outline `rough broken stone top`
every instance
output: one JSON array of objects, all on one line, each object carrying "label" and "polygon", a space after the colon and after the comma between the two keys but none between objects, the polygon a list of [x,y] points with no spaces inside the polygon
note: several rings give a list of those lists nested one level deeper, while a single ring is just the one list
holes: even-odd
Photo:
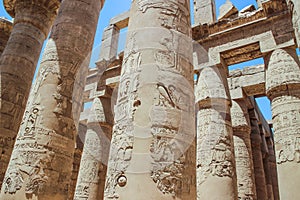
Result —
[{"label": "rough broken stone top", "polygon": [[[37,4],[44,4],[44,6],[52,9],[58,9],[59,6],[62,0],[29,0],[28,3]],[[15,5],[17,1],[25,1],[23,0],[3,0],[3,3],[5,8],[7,12],[11,17],[15,17]],[[100,0],[103,1],[104,4],[104,0]]]},{"label": "rough broken stone top", "polygon": [[225,4],[223,4],[220,8],[220,14],[218,18],[218,20],[225,19],[225,18],[229,18],[229,17],[238,13],[238,9],[234,6],[230,0],[226,0]]},{"label": "rough broken stone top", "polygon": [[10,34],[10,33],[12,29],[13,25],[12,21],[9,20],[5,18],[1,17],[0,18],[0,30],[3,31],[4,31],[4,33]]}]

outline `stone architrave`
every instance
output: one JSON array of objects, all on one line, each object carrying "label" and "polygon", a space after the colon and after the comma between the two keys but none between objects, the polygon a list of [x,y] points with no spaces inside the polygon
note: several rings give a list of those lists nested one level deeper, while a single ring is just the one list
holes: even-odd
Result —
[{"label": "stone architrave", "polygon": [[196,199],[195,168],[195,130],[193,82],[192,49],[189,0],[133,0],[130,14],[127,43],[125,49],[117,101],[115,108],[115,118],[105,190],[104,199],[129,199],[133,200],[150,199],[170,200],[177,199]]},{"label": "stone architrave", "polygon": [[61,5],[60,10],[53,27],[44,54],[36,81],[31,91],[31,94],[16,141],[10,162],[5,177],[2,187],[0,198],[9,200],[31,198],[61,200],[67,199],[68,195],[68,190],[71,179],[73,156],[75,148],[76,129],[75,126],[76,120],[72,118],[78,117],[77,110],[72,113],[72,104],[76,103],[72,97],[75,80],[76,75],[80,67],[86,67],[90,53],[92,48],[100,11],[104,2],[99,0],[64,0]]},{"label": "stone architrave", "polygon": [[1,18],[0,16],[0,57],[6,45],[12,30],[13,24],[12,26],[12,22],[4,18]]},{"label": "stone architrave", "polygon": [[299,184],[300,186],[300,104],[300,62],[295,50],[292,48],[288,48],[284,49],[277,49],[265,57],[266,67],[266,89],[267,95],[271,101],[272,110],[275,146],[278,175],[278,179],[280,199],[298,199],[300,195]]},{"label": "stone architrave", "polygon": [[237,186],[235,161],[233,144],[233,133],[230,112],[231,103],[226,74],[225,67],[221,66],[215,66],[211,67],[207,67],[200,70],[198,81],[195,91],[196,101],[198,105],[199,109],[197,112],[197,194],[197,200],[217,199],[230,200],[237,199]]},{"label": "stone architrave", "polygon": [[257,199],[259,200],[263,200],[267,199],[267,190],[266,181],[263,162],[262,147],[262,141],[260,133],[260,130],[257,119],[255,115],[255,112],[252,108],[250,111],[249,109],[249,114],[251,126],[251,141],[252,153],[254,170]]},{"label": "stone architrave", "polygon": [[89,200],[103,199],[104,190],[108,156],[113,122],[112,118],[113,119],[111,111],[110,98],[99,97],[94,99],[92,107],[88,117],[87,126],[87,131],[85,137],[84,145],[77,182],[74,198],[74,200],[80,200],[84,199]]},{"label": "stone architrave", "polygon": [[13,27],[5,48],[2,53],[0,60],[0,72],[1,84],[0,89],[1,93],[0,98],[0,112],[1,117],[0,124],[0,136],[1,140],[5,141],[6,145],[2,152],[0,159],[0,184],[2,185],[3,178],[11,156],[15,139],[19,129],[32,83],[33,78],[42,47],[43,43],[47,36],[51,26],[57,14],[57,11],[60,4],[60,0],[4,0],[4,5],[7,11],[14,19]]},{"label": "stone architrave", "polygon": [[251,141],[250,136],[251,132],[251,128],[250,121],[248,113],[248,109],[245,101],[241,100],[233,100],[232,103],[233,104],[231,110],[232,123],[234,138],[233,136],[234,141],[234,145],[236,165],[237,180],[238,192],[238,199],[244,199],[253,200],[257,199],[256,194],[254,172],[252,154]]}]

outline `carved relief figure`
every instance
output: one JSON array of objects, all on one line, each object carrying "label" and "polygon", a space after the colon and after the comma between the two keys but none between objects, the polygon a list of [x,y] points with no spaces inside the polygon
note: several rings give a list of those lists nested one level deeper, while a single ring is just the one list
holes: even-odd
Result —
[{"label": "carved relief figure", "polygon": [[14,169],[15,170],[10,170],[9,174],[4,180],[4,192],[6,193],[13,194],[17,192],[17,191],[21,189],[23,183],[23,179],[21,174],[18,170]]}]

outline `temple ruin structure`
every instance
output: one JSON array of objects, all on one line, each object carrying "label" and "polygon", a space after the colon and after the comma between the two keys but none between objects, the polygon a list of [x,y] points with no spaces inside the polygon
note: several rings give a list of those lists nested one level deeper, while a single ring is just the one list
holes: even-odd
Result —
[{"label": "temple ruin structure", "polygon": [[[14,18],[13,22],[0,17],[1,120],[0,126],[0,200],[100,200],[153,200],[296,200],[300,198],[300,61],[299,57],[300,35],[300,0],[256,0],[257,4],[238,10],[232,1],[227,0],[220,8],[216,8],[216,0],[194,0],[191,6],[189,0],[133,0],[130,10],[112,18],[103,32],[100,54],[95,67],[89,69],[89,64],[99,16],[105,0],[2,0],[7,11]],[[272,120],[266,120],[256,100],[261,97],[267,97],[270,101],[272,112]],[[261,65],[247,66],[242,69],[229,70],[229,66],[261,58],[265,61]],[[120,31],[128,28],[125,49],[120,51],[119,45]],[[47,43],[43,52],[38,74],[33,81],[34,74],[43,43],[47,38]],[[189,18],[192,14],[194,19],[192,25]],[[220,10],[218,17],[216,9]]]}]

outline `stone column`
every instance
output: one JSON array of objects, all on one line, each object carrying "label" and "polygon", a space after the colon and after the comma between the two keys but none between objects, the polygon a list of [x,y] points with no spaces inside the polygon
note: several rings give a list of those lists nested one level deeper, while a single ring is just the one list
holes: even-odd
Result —
[{"label": "stone column", "polygon": [[207,24],[214,23],[216,20],[216,11],[215,0],[194,0],[194,23],[197,24]]},{"label": "stone column", "polygon": [[234,138],[234,145],[236,165],[237,180],[238,192],[238,199],[245,199],[252,200],[256,199],[256,193],[254,173],[252,153],[250,136],[251,132],[251,128],[250,121],[248,113],[248,109],[245,101],[241,100],[233,100],[232,103],[233,104],[231,110],[232,123]]},{"label": "stone column", "polygon": [[82,158],[83,144],[84,140],[83,140],[82,136],[86,134],[87,128],[86,123],[86,119],[85,121],[81,121],[79,124],[76,139],[76,145],[74,153],[71,180],[69,187],[68,196],[69,196],[68,199],[73,199],[74,197],[77,181],[80,166],[81,156]]},{"label": "stone column", "polygon": [[75,126],[77,111],[72,112],[72,104],[78,103],[72,99],[75,77],[80,67],[87,67],[88,60],[92,47],[100,10],[103,3],[98,0],[64,0],[61,6],[58,17],[57,17],[47,44],[36,81],[31,91],[30,99],[27,105],[22,124],[18,133],[14,149],[5,177],[1,192],[0,199],[21,199],[30,198],[64,200],[68,198],[68,190],[71,178],[73,155],[75,147],[76,130]]},{"label": "stone column", "polygon": [[271,137],[267,137],[269,138],[266,138],[268,147],[269,155],[269,164],[270,174],[272,181],[272,185],[274,197],[274,200],[279,200],[279,195],[278,182],[277,173],[276,160],[274,148],[274,143],[272,138]]},{"label": "stone column", "polygon": [[[7,149],[12,149],[14,142],[13,137],[9,137],[1,133],[0,134],[0,152],[2,153],[0,157],[0,183],[1,185],[5,174],[6,168],[9,161],[10,155],[10,151],[7,151]],[[1,18],[0,19],[0,57],[5,47],[10,35],[12,28],[12,22],[8,21],[7,19]],[[2,119],[2,113],[1,115],[1,121]]]},{"label": "stone column", "polygon": [[266,75],[266,89],[267,95],[271,101],[275,144],[277,163],[280,199],[297,199],[300,195],[299,184],[300,186],[300,161],[300,62],[295,50],[296,49],[290,48],[278,49],[269,54],[265,59],[267,68]]},{"label": "stone column", "polygon": [[220,66],[201,68],[197,85],[195,89],[196,97],[196,102],[198,103],[199,109],[197,113],[197,194],[198,200],[217,199],[228,200],[237,199],[237,191],[236,172],[233,143],[233,133],[230,112],[231,102],[226,75],[225,67]]},{"label": "stone column", "polygon": [[0,98],[1,108],[0,134],[1,140],[6,141],[7,144],[0,158],[0,183],[1,185],[12,151],[16,136],[20,126],[28,97],[37,63],[43,43],[47,36],[50,28],[57,13],[57,10],[60,4],[60,0],[5,0],[4,5],[7,11],[14,19],[14,24],[8,41],[0,59],[1,94]]},{"label": "stone column", "polygon": [[79,200],[83,199],[90,200],[103,199],[105,181],[110,142],[113,122],[113,119],[111,111],[111,99],[109,98],[99,97],[101,98],[95,98],[88,118],[87,127],[87,131],[85,137],[83,152],[80,164],[80,168],[78,176],[74,200]]},{"label": "stone column", "polygon": [[116,57],[118,49],[118,45],[120,29],[115,25],[111,25],[104,30],[102,40],[100,53],[99,60],[110,60],[115,57]]},{"label": "stone column", "polygon": [[12,22],[4,18],[1,18],[0,16],[0,57],[6,45],[8,40],[11,33],[12,27]]},{"label": "stone column", "polygon": [[264,170],[263,160],[262,153],[262,149],[261,147],[262,143],[259,126],[255,114],[255,112],[252,108],[249,112],[250,119],[251,125],[251,141],[252,153],[254,170],[255,178],[256,189],[257,199],[260,200],[266,200],[267,198],[267,192],[265,175]]},{"label": "stone column", "polygon": [[193,80],[192,51],[189,0],[133,0],[130,15],[128,34],[123,63],[117,102],[115,109],[115,122],[112,139],[104,199],[130,199],[134,200],[145,199],[158,199],[162,200],[183,199],[195,199],[195,147],[194,143],[195,131]]},{"label": "stone column", "polygon": [[261,134],[263,147],[262,148],[262,149],[266,149],[265,153],[263,150],[263,159],[264,171],[266,180],[267,194],[267,199],[270,200],[274,200],[274,196],[272,183],[271,170],[270,172],[269,156],[268,147],[266,142],[265,135],[263,134]]}]

